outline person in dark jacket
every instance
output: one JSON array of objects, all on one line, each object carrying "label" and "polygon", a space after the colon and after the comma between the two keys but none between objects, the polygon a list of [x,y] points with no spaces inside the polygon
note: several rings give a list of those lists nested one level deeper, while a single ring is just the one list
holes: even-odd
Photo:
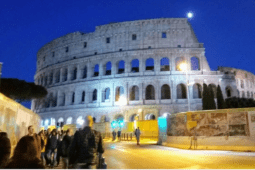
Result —
[{"label": "person in dark jacket", "polygon": [[15,147],[13,158],[12,156],[11,160],[5,168],[8,169],[43,169],[45,168],[42,163],[42,162],[38,156],[38,145],[37,140],[35,137],[31,136],[25,136],[21,138],[17,144],[16,149]]},{"label": "person in dark jacket", "polygon": [[62,153],[63,165],[63,169],[67,169],[69,165],[68,154],[68,149],[70,145],[72,140],[71,135],[72,137],[72,130],[70,129],[68,129],[65,136],[64,137],[62,141]]},{"label": "person in dark jacket", "polygon": [[0,169],[6,168],[5,167],[8,163],[10,157],[11,149],[11,145],[10,141],[6,132],[0,132]]},{"label": "person in dark jacket", "polygon": [[[57,148],[58,142],[56,130],[55,129],[52,131],[52,135],[48,138],[47,147],[48,152],[47,154],[47,158],[50,162],[50,165],[52,169],[55,165],[57,153]],[[52,155],[53,153],[53,160],[51,159]]]},{"label": "person in dark jacket", "polygon": [[118,139],[120,142],[121,138],[121,129],[119,129],[117,133],[118,135]]},{"label": "person in dark jacket", "polygon": [[62,145],[63,133],[60,131],[58,131],[58,137],[57,135],[58,140],[57,155],[56,162],[57,160],[57,166],[58,166],[60,162],[60,158],[62,155],[62,148],[61,150]]},{"label": "person in dark jacket", "polygon": [[75,163],[74,161],[75,167],[74,165],[75,169],[96,169],[98,164],[98,155],[104,153],[103,141],[101,135],[101,133],[94,130],[92,130],[93,123],[93,119],[91,116],[87,116],[84,123],[85,128],[84,126],[83,130],[77,131],[76,132],[69,148],[69,158],[75,158]]}]

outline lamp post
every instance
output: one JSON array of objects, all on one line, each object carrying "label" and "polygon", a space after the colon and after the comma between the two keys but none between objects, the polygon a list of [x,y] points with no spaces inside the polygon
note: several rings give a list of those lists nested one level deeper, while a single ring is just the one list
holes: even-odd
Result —
[{"label": "lamp post", "polygon": [[181,70],[186,72],[186,76],[187,88],[186,87],[187,91],[188,107],[188,111],[190,111],[190,106],[189,91],[189,86],[188,88],[189,84],[188,77],[187,70],[188,72],[187,64],[186,63],[182,63],[181,62],[180,67]]}]

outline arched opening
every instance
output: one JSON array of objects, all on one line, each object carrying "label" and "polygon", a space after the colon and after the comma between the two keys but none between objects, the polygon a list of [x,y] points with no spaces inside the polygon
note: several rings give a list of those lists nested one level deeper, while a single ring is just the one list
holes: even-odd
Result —
[{"label": "arched opening", "polygon": [[191,70],[200,70],[200,65],[199,58],[196,57],[192,57],[191,60]]},{"label": "arched opening", "polygon": [[99,76],[99,65],[97,63],[94,67],[94,77],[95,77]]},{"label": "arched opening", "polygon": [[102,91],[102,102],[109,101],[110,97],[110,88],[106,88],[106,89]]},{"label": "arched opening", "polygon": [[171,97],[171,93],[169,85],[165,84],[161,87],[161,99],[170,99]]},{"label": "arched opening", "polygon": [[131,89],[130,95],[130,99],[131,101],[135,100],[139,100],[139,87],[137,86],[133,86]]},{"label": "arched opening", "polygon": [[148,85],[146,88],[146,94],[145,92],[146,97],[145,95],[146,99],[147,100],[155,100],[155,90],[153,86],[152,85]]},{"label": "arched opening", "polygon": [[87,66],[84,66],[82,73],[83,72],[82,78],[87,78]]},{"label": "arched opening", "polygon": [[124,88],[121,86],[116,88],[116,92],[115,101],[119,101],[120,97],[123,96],[124,96]]},{"label": "arched opening", "polygon": [[105,70],[105,75],[111,75],[111,71],[112,65],[110,61],[106,63]]},{"label": "arched opening", "polygon": [[94,89],[93,94],[92,101],[97,101],[97,89]]},{"label": "arched opening", "polygon": [[49,76],[49,84],[50,86],[53,82],[53,72],[51,72]]},{"label": "arched opening", "polygon": [[240,93],[238,89],[237,92],[237,97],[240,97]]},{"label": "arched opening", "polygon": [[120,74],[124,73],[125,71],[125,62],[126,61],[122,60],[118,62],[117,67],[118,68],[117,73]]},{"label": "arched opening", "polygon": [[84,122],[84,120],[82,116],[79,116],[76,121],[77,128],[81,128]]},{"label": "arched opening", "polygon": [[250,93],[251,92],[247,91],[247,98],[250,98]]},{"label": "arched opening", "polygon": [[231,97],[231,90],[232,92],[231,87],[228,86],[228,88],[227,86],[225,90],[227,97]]},{"label": "arched opening", "polygon": [[178,84],[177,87],[177,99],[186,99],[187,97],[186,86],[183,84]]},{"label": "arched opening", "polygon": [[245,98],[245,93],[246,92],[242,91],[242,98]]},{"label": "arched opening", "polygon": [[100,122],[104,123],[105,121],[106,123],[106,116],[104,115],[102,116],[101,117]]},{"label": "arched opening", "polygon": [[135,59],[131,61],[131,71],[132,73],[139,72],[139,60],[137,59]]},{"label": "arched opening", "polygon": [[184,70],[181,70],[180,65],[183,63],[185,63],[185,61],[184,57],[177,57],[175,60],[175,65],[176,71],[182,71]]},{"label": "arched opening", "polygon": [[85,102],[85,91],[82,92],[82,97],[81,102]]},{"label": "arched opening", "polygon": [[138,114],[134,114],[130,116],[130,122],[134,122],[135,120],[139,120],[139,115]]},{"label": "arched opening", "polygon": [[245,81],[241,80],[241,88],[244,88],[244,82]]},{"label": "arched opening", "polygon": [[62,117],[61,116],[58,120],[58,123],[64,122],[64,118]]},{"label": "arched opening", "polygon": [[75,100],[75,92],[73,92],[72,95],[72,99],[71,104],[74,104]]},{"label": "arched opening", "polygon": [[66,121],[66,124],[72,124],[72,117],[68,117]]},{"label": "arched opening", "polygon": [[44,81],[43,83],[43,79],[42,77],[41,84],[43,85],[44,82],[44,86],[47,86],[48,81],[48,77],[46,76],[45,75]]},{"label": "arched opening", "polygon": [[64,71],[63,78],[63,82],[67,81],[68,73],[68,69],[65,69]]},{"label": "arched opening", "polygon": [[116,115],[114,120],[117,121],[124,121],[124,116],[120,114],[118,115]]},{"label": "arched opening", "polygon": [[55,118],[51,118],[51,124],[52,126],[56,125]]},{"label": "arched opening", "polygon": [[160,61],[160,71],[170,71],[169,60],[169,59],[165,57],[166,58],[162,58]]},{"label": "arched opening", "polygon": [[145,120],[155,120],[156,118],[157,117],[153,114],[148,114],[145,116]]},{"label": "arched opening", "polygon": [[52,103],[52,107],[56,107],[57,105],[57,93],[53,98]]},{"label": "arched opening", "polygon": [[197,83],[193,85],[193,97],[194,99],[198,98],[202,98],[202,86],[199,84]]},{"label": "arched opening", "polygon": [[96,118],[94,116],[93,118],[93,122],[95,123],[96,122]]},{"label": "arched opening", "polygon": [[59,70],[56,72],[55,83],[59,83],[60,81],[60,70]]},{"label": "arched opening", "polygon": [[72,80],[76,80],[77,78],[77,68],[75,67],[72,72]]},{"label": "arched opening", "polygon": [[211,87],[213,91],[214,98],[217,98],[217,88],[215,84],[209,84],[209,87]]},{"label": "arched opening", "polygon": [[150,58],[146,60],[146,70],[149,70],[154,71],[154,59],[152,58]]}]

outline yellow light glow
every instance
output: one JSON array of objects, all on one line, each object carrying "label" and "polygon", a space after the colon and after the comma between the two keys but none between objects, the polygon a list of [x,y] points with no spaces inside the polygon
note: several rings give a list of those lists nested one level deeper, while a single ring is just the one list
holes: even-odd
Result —
[{"label": "yellow light glow", "polygon": [[138,112],[142,112],[142,109],[139,109]]},{"label": "yellow light glow", "polygon": [[181,63],[180,66],[179,66],[182,71],[187,71],[187,64],[185,63]]}]

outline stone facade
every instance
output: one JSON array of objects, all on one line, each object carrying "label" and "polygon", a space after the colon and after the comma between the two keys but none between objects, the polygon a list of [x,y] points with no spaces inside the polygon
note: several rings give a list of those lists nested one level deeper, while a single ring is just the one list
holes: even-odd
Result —
[{"label": "stone facade", "polygon": [[[223,90],[228,88],[232,97],[237,95],[235,76],[231,74],[225,74],[219,71],[211,71],[205,56],[205,50],[202,43],[199,43],[190,24],[186,18],[164,18],[160,19],[143,20],[109,24],[96,27],[95,32],[89,33],[74,32],[54,40],[44,46],[38,51],[37,58],[37,71],[35,77],[35,83],[46,87],[49,95],[45,99],[32,101],[32,110],[40,114],[43,120],[51,120],[48,124],[54,124],[63,121],[66,123],[76,123],[76,120],[81,119],[88,115],[94,116],[96,122],[111,121],[122,115],[125,121],[132,121],[134,115],[139,115],[139,120],[154,119],[165,114],[169,114],[187,111],[189,98],[191,110],[202,110],[201,93],[202,83],[211,84],[215,87],[219,84]],[[187,71],[181,71],[179,65],[185,62],[187,65]],[[45,126],[45,121],[41,123]],[[227,97],[225,93],[222,94]]]}]

